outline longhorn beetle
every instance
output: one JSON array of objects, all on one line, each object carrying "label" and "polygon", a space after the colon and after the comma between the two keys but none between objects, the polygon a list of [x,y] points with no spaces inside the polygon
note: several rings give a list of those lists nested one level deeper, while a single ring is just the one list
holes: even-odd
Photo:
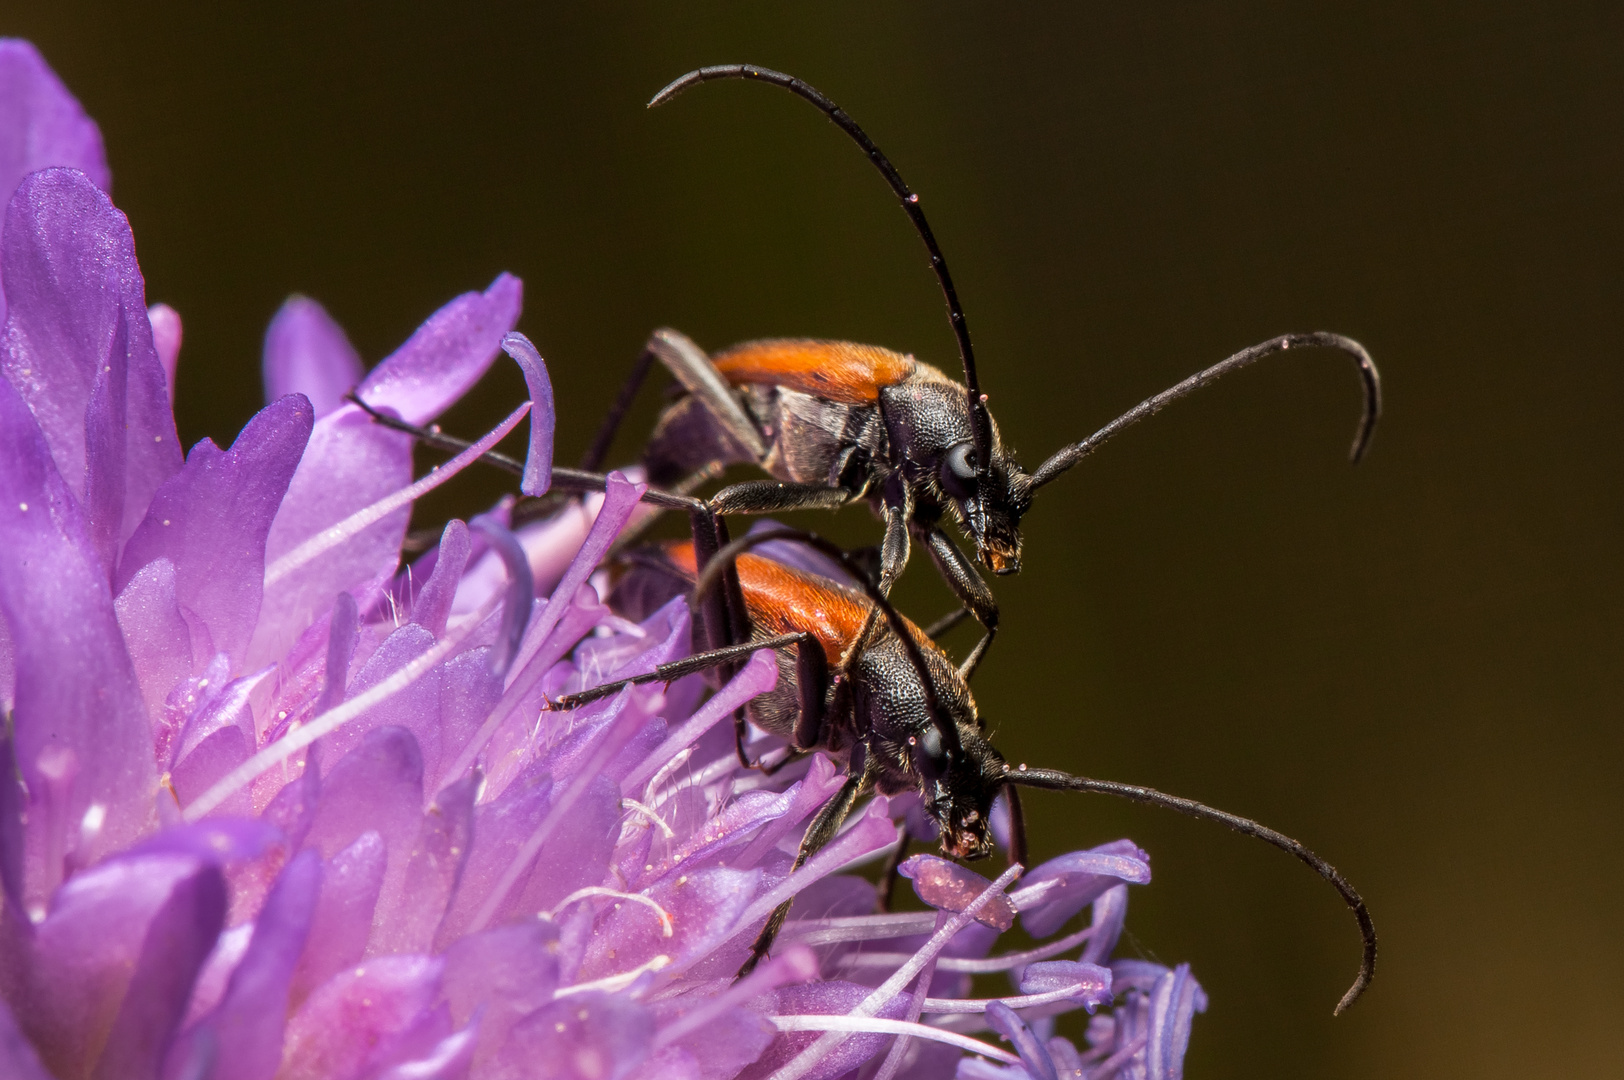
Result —
[{"label": "longhorn beetle", "polygon": [[[1370,916],[1357,890],[1328,863],[1297,841],[1253,821],[1148,788],[1080,777],[1055,770],[1010,766],[990,743],[964,675],[921,629],[897,612],[880,589],[841,548],[802,530],[776,528],[750,534],[701,561],[692,542],[676,542],[630,554],[635,570],[652,571],[675,584],[671,595],[691,589],[701,620],[715,619],[720,606],[704,602],[720,586],[742,598],[746,619],[729,644],[661,665],[647,674],[606,683],[559,699],[550,706],[564,711],[616,693],[629,684],[664,683],[704,669],[734,666],[755,650],[773,649],[781,669],[777,687],[747,706],[759,727],[788,740],[794,752],[824,751],[847,767],[845,784],[814,816],[803,837],[791,873],[834,837],[862,795],[916,792],[941,831],[941,849],[949,856],[976,860],[991,851],[990,814],[995,796],[1006,792],[1012,821],[1011,862],[1025,862],[1024,822],[1016,789],[1026,787],[1108,793],[1213,821],[1287,851],[1316,871],[1335,888],[1355,915],[1364,942],[1360,970],[1335,1010],[1340,1013],[1361,994],[1373,976],[1377,941]],[[836,561],[861,585],[860,590],[747,553],[762,542],[784,539],[800,541]],[[790,908],[788,901],[773,912],[755,942],[741,976],[765,957]],[[652,599],[646,586],[633,592],[647,605]],[[624,578],[613,599],[625,597]],[[709,640],[719,639],[714,627],[706,627]]]},{"label": "longhorn beetle", "polygon": [[954,518],[984,567],[1001,576],[1021,567],[1020,523],[1037,489],[1054,480],[1119,432],[1202,386],[1275,352],[1308,347],[1337,348],[1357,360],[1365,391],[1364,412],[1349,456],[1356,463],[1366,450],[1381,409],[1379,373],[1364,347],[1348,337],[1323,332],[1282,335],[1243,350],[1137,405],[1092,435],[1051,455],[1034,472],[1025,471],[1005,446],[981,391],[967,322],[944,258],[916,195],[860,125],[819,91],[796,77],[753,65],[720,65],[690,71],[655,94],[648,107],[660,106],[702,81],[736,78],[776,84],[814,105],[859,145],[895,194],[926,247],[944,298],[961,359],[964,383],[956,383],[936,368],[885,348],[835,341],[783,339],[746,342],[711,358],[681,333],[664,328],[653,334],[581,464],[586,471],[600,469],[622,419],[656,358],[671,371],[685,393],[663,411],[644,456],[652,483],[667,487],[735,462],[759,465],[776,479],[735,483],[714,494],[709,504],[719,514],[754,514],[836,507],[865,497],[885,524],[877,584],[885,596],[908,562],[911,540],[921,543],[961,604],[986,630],[970,657],[971,670],[985,654],[998,628],[998,604],[981,575],[940,526],[944,515]]},{"label": "longhorn beetle", "polygon": [[[931,636],[898,612],[863,566],[843,549],[811,533],[779,526],[730,542],[725,524],[705,500],[649,487],[641,501],[689,512],[692,540],[627,552],[622,560],[668,579],[665,598],[690,589],[704,650],[639,675],[561,697],[549,707],[565,711],[613,694],[627,685],[665,682],[713,668],[729,678],[752,652],[773,648],[779,660],[777,686],[735,713],[735,745],[741,765],[754,768],[745,751],[746,713],[764,730],[787,739],[793,752],[825,751],[846,766],[848,779],[814,817],[802,839],[792,873],[834,837],[863,794],[917,792],[940,830],[943,853],[970,860],[991,851],[990,817],[993,798],[1004,792],[1011,812],[1011,862],[1025,863],[1025,827],[1017,787],[1104,793],[1174,810],[1262,840],[1296,857],[1328,881],[1354,913],[1363,941],[1359,972],[1334,1011],[1339,1014],[1362,994],[1374,975],[1377,936],[1359,892],[1331,864],[1294,839],[1255,821],[1151,788],[1076,776],[1057,770],[1008,765],[990,743],[969,687],[974,657],[955,667]],[[751,548],[773,540],[798,540],[831,559],[857,583],[858,589],[748,553]],[[447,450],[466,449],[467,442],[377,411],[353,394],[352,399],[380,423]],[[604,491],[604,475],[556,466],[551,473],[555,490]],[[772,912],[740,974],[748,973],[767,954],[790,908],[788,901]],[[493,451],[482,460],[521,476],[523,463]],[[612,600],[626,601],[626,590],[618,587]],[[658,602],[643,593],[642,607]]]}]

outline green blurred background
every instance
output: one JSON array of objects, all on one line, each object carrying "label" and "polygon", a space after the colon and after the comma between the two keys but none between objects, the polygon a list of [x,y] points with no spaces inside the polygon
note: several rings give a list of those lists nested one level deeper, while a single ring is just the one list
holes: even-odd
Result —
[{"label": "green blurred background", "polygon": [[[1153,853],[1157,881],[1135,892],[1129,948],[1168,962],[1190,959],[1213,1000],[1190,1045],[1190,1077],[1600,1077],[1624,1072],[1619,669],[1624,622],[1618,309],[1624,275],[1624,18],[1616,5],[1194,3],[1174,5],[819,4],[438,6],[419,4],[87,4],[9,4],[0,31],[32,38],[104,128],[120,207],[132,218],[150,293],[184,314],[179,416],[183,436],[228,441],[260,402],[259,338],[286,293],[317,296],[375,362],[447,298],[511,269],[528,287],[524,328],[548,357],[560,407],[560,460],[574,460],[649,330],[674,324],[711,349],[759,334],[851,337],[954,363],[953,343],[918,241],[862,157],[807,106],[763,86],[715,85],[651,114],[642,103],[672,76],[704,63],[747,60],[796,72],[851,109],[922,194],[964,296],[996,415],[1029,464],[1195,369],[1282,330],[1334,329],[1365,341],[1385,372],[1388,413],[1365,465],[1345,464],[1360,399],[1352,367],[1337,354],[1294,354],[1232,379],[1138,428],[1043,494],[1028,520],[1026,573],[998,582],[1007,630],[978,677],[977,694],[1007,756],[1178,791],[1274,824],[1329,855],[1366,893],[1383,937],[1377,984],[1348,1016],[1330,1018],[1358,954],[1352,921],[1322,884],[1278,852],[1174,815],[1080,796],[1034,795],[1028,805],[1040,854],[1130,835]],[[501,367],[447,423],[473,433],[507,412],[523,384]],[[947,609],[946,593],[919,559],[898,595],[921,620]],[[495,496],[503,480],[483,475],[423,513],[461,512]],[[865,511],[819,524],[853,544],[878,536]]]}]

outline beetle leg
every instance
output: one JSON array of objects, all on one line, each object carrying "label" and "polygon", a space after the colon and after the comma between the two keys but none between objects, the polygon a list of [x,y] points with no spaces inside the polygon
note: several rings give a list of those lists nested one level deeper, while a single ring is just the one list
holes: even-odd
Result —
[{"label": "beetle leg", "polygon": [[757,651],[795,646],[802,651],[810,647],[818,650],[821,656],[821,643],[809,632],[799,631],[758,641],[706,651],[658,666],[654,671],[605,683],[574,694],[564,695],[550,705],[554,711],[568,711],[612,695],[627,686],[661,682],[668,683],[689,674],[715,667],[734,664]]},{"label": "beetle leg", "polygon": [[925,635],[935,641],[972,616],[968,608],[959,607],[940,618],[923,629]]},{"label": "beetle leg", "polygon": [[803,636],[797,644],[796,672],[799,713],[791,741],[796,750],[807,751],[824,745],[827,719],[825,711],[829,674],[827,659],[821,643],[817,637],[809,633]]},{"label": "beetle leg", "polygon": [[808,509],[819,510],[832,510],[844,505],[855,496],[844,488],[770,480],[740,482],[721,489],[709,501],[715,513],[724,515],[737,514],[752,515]]},{"label": "beetle leg", "polygon": [[677,331],[666,328],[655,331],[646,347],[666,366],[681,385],[699,400],[733,439],[759,462],[767,456],[768,449],[759,431],[724,378],[707,356],[693,341]]},{"label": "beetle leg", "polygon": [[960,667],[960,675],[968,680],[990,647],[999,625],[999,611],[996,599],[984,580],[947,534],[938,527],[925,531],[922,538],[939,573],[966,608],[986,630],[986,634]]},{"label": "beetle leg", "polygon": [[901,505],[885,502],[882,512],[885,526],[885,533],[881,548],[881,567],[877,584],[881,594],[887,596],[895,582],[906,567],[910,554],[910,521],[913,515],[912,497],[905,491]]},{"label": "beetle leg", "polygon": [[[869,781],[866,769],[862,775],[849,775],[841,788],[816,814],[804,835],[790,873],[796,872],[838,833]],[[790,910],[791,902],[787,900],[773,911],[753,945],[750,956],[741,967],[736,978],[742,978],[750,973],[768,953]]]}]

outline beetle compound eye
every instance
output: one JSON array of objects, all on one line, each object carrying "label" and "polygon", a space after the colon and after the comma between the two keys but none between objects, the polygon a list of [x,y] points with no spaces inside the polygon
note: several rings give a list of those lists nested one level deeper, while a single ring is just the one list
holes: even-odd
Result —
[{"label": "beetle compound eye", "polygon": [[949,755],[944,746],[940,733],[933,728],[928,728],[909,743],[913,746],[916,765],[923,777],[928,780],[939,780],[947,775],[950,765]]},{"label": "beetle compound eye", "polygon": [[947,450],[942,459],[941,478],[944,488],[955,498],[967,498],[973,493],[978,464],[978,459],[974,442],[966,441],[955,444]]}]

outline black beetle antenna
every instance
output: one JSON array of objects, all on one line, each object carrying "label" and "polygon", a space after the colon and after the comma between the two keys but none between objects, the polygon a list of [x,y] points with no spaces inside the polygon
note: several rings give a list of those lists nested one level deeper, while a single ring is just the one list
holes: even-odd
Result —
[{"label": "black beetle antenna", "polygon": [[1033,769],[1022,765],[1006,768],[1006,783],[1050,790],[1070,790],[1108,794],[1151,805],[1161,806],[1199,819],[1216,822],[1245,835],[1259,839],[1292,855],[1307,865],[1331,884],[1354,914],[1362,937],[1362,958],[1357,976],[1334,1010],[1334,1015],[1340,1014],[1360,997],[1373,979],[1377,953],[1377,938],[1366,904],[1353,885],[1330,864],[1298,841],[1249,819],[1207,806],[1193,800],[1171,795],[1146,787],[1075,776],[1057,770]]},{"label": "black beetle antenna", "polygon": [[1366,452],[1382,409],[1380,374],[1367,350],[1358,342],[1342,335],[1326,332],[1281,335],[1243,350],[1135,406],[1083,441],[1068,446],[1055,453],[1031,474],[1029,484],[1034,489],[1052,481],[1121,431],[1154,414],[1167,405],[1215,381],[1224,375],[1247,366],[1273,353],[1308,347],[1325,347],[1337,349],[1352,356],[1357,362],[1364,389],[1364,410],[1350,453],[1350,460],[1357,465]]},{"label": "black beetle antenna", "polygon": [[735,78],[765,82],[782,87],[814,105],[858,144],[894,192],[926,247],[942,291],[961,356],[975,436],[978,472],[983,478],[990,473],[991,425],[984,398],[980,391],[972,346],[966,320],[944,257],[923,212],[918,194],[912,192],[891,162],[863,130],[845,111],[808,83],[787,74],[750,64],[711,65],[686,73],[663,88],[647,103],[650,108],[662,105],[689,88],[707,81]]}]

